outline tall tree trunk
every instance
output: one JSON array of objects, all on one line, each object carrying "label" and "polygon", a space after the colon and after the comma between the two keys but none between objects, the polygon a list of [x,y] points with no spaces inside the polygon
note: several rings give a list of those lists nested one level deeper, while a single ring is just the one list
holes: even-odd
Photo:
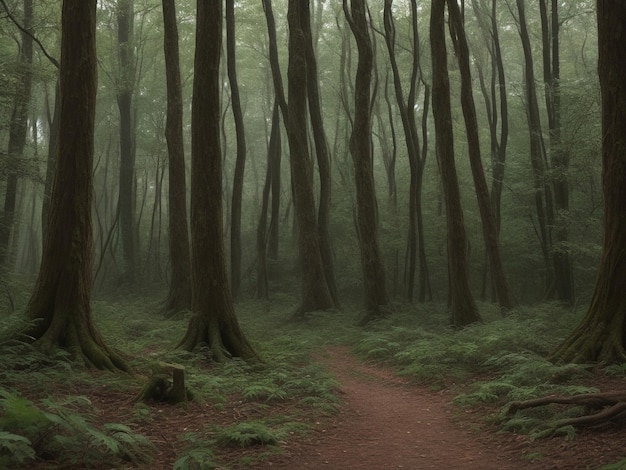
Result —
[{"label": "tall tree trunk", "polygon": [[567,215],[569,211],[569,189],[568,178],[569,156],[561,141],[561,110],[560,85],[559,21],[557,0],[551,0],[550,15],[545,0],[539,1],[542,28],[543,68],[546,107],[547,111],[550,141],[551,172],[554,176],[551,181],[554,195],[554,238],[552,248],[552,262],[554,267],[555,281],[555,292],[558,299],[568,305],[574,305],[574,292],[573,271],[568,247],[569,235]]},{"label": "tall tree trunk", "polygon": [[119,71],[117,97],[120,119],[120,153],[119,194],[118,199],[124,260],[124,281],[131,284],[135,282],[136,268],[138,252],[137,240],[135,232],[136,189],[135,156],[133,145],[132,103],[135,78],[133,44],[134,0],[118,0],[117,9]]},{"label": "tall tree trunk", "polygon": [[185,164],[183,130],[183,104],[180,74],[178,35],[174,0],[162,0],[164,27],[164,47],[167,87],[167,114],[165,134],[168,147],[168,173],[169,177],[168,218],[168,238],[171,275],[168,295],[164,307],[166,315],[170,316],[191,308],[191,271],[190,248],[187,214]]},{"label": "tall tree trunk", "polygon": [[97,83],[97,60],[95,43],[96,29],[96,0],[63,0],[60,82],[60,129],[57,162],[41,265],[36,285],[27,308],[27,317],[35,322],[24,337],[32,338],[43,350],[49,353],[59,346],[68,350],[74,358],[83,360],[85,364],[102,369],[116,370],[129,368],[118,355],[107,348],[93,322],[91,304],[93,241],[91,224],[95,112]]},{"label": "tall tree trunk", "polygon": [[288,111],[287,130],[290,154],[292,182],[297,230],[298,247],[302,279],[301,305],[295,313],[296,318],[307,312],[318,310],[325,310],[335,306],[328,285],[321,255],[311,171],[311,162],[308,144],[306,111],[307,101],[306,44],[304,21],[309,17],[302,11],[309,8],[309,2],[301,0],[289,0],[288,12],[289,32],[288,99]]},{"label": "tall tree trunk", "polygon": [[470,289],[467,256],[467,240],[454,157],[454,145],[450,98],[450,90],[445,39],[445,24],[444,17],[446,0],[433,0],[431,9],[430,28],[430,36],[432,53],[433,107],[436,141],[436,149],[441,175],[446,209],[449,292],[449,307],[451,311],[451,324],[456,327],[462,327],[481,320]]},{"label": "tall tree trunk", "polygon": [[24,11],[22,39],[18,62],[19,72],[17,83],[18,83],[9,127],[8,155],[13,167],[8,173],[5,191],[4,208],[0,222],[0,266],[9,267],[12,263],[9,245],[13,228],[15,224],[15,215],[17,195],[18,177],[17,167],[19,166],[18,162],[22,157],[26,144],[28,113],[31,98],[33,75],[32,65],[33,57],[33,41],[30,32],[33,20],[33,7],[32,0],[23,0]]},{"label": "tall tree trunk", "polygon": [[59,120],[60,108],[59,84],[57,79],[55,86],[54,108],[51,113],[48,93],[46,89],[46,105],[48,112],[48,122],[49,132],[48,149],[46,161],[46,173],[42,203],[41,215],[42,237],[42,244],[45,239],[47,226],[47,217],[49,209],[52,186],[54,178],[56,157],[58,149],[58,137],[60,124]]},{"label": "tall tree trunk", "polygon": [[191,351],[199,344],[206,343],[211,350],[214,360],[219,361],[229,357],[256,358],[256,354],[240,328],[236,317],[227,274],[223,235],[222,172],[222,156],[220,138],[220,61],[222,37],[222,3],[197,0],[196,38],[192,110],[191,224],[192,250],[192,312],[187,331],[178,347]]},{"label": "tall tree trunk", "polygon": [[357,224],[362,267],[366,314],[361,320],[362,325],[382,314],[380,307],[388,304],[388,298],[385,273],[378,243],[377,205],[372,160],[371,137],[371,80],[373,64],[373,53],[366,15],[367,6],[364,0],[351,0],[349,12],[347,0],[343,0],[343,7],[357,44],[359,55],[355,83],[355,117],[350,142],[350,150],[353,159],[357,199]]},{"label": "tall tree trunk", "polygon": [[[288,111],[278,57],[275,21],[273,13],[271,0],[262,0],[267,25],[269,42],[269,58],[275,95],[276,99],[285,123],[288,123]],[[278,158],[272,162],[272,173],[271,177],[272,183],[272,199],[269,240],[269,247],[268,254],[270,259],[278,260],[279,234],[281,174],[281,155],[278,153]]]},{"label": "tall tree trunk", "polygon": [[241,265],[242,261],[241,242],[241,225],[243,189],[246,154],[246,143],[243,117],[236,68],[235,25],[234,0],[226,0],[227,65],[236,135],[236,157],[232,193],[230,245],[231,269],[231,286],[234,298],[238,295],[241,279]]},{"label": "tall tree trunk", "polygon": [[385,0],[384,9],[384,18],[385,40],[389,54],[394,84],[395,95],[403,126],[410,169],[409,200],[409,213],[407,247],[407,256],[405,268],[405,274],[406,294],[409,301],[413,300],[417,259],[418,253],[420,257],[420,301],[424,301],[426,289],[428,283],[425,250],[421,250],[417,243],[423,243],[423,225],[418,226],[418,221],[421,217],[421,193],[424,162],[423,157],[420,153],[420,146],[415,117],[417,82],[420,73],[419,62],[419,39],[417,27],[417,5],[415,1],[411,2],[413,49],[413,58],[409,93],[406,103],[404,97],[398,64],[395,53],[395,43],[396,33],[392,10],[392,0]]},{"label": "tall tree trunk", "polygon": [[598,362],[603,364],[624,363],[626,359],[626,255],[626,187],[626,160],[624,153],[626,144],[626,43],[621,39],[626,21],[626,3],[609,0],[597,0],[597,11],[599,57],[598,66],[602,106],[602,169],[604,204],[604,231],[603,246],[599,269],[591,302],[586,315],[574,331],[552,354],[552,359],[558,362]]},{"label": "tall tree trunk", "polygon": [[306,44],[306,62],[308,106],[312,129],[318,166],[320,186],[319,196],[318,217],[317,221],[322,261],[328,286],[335,305],[339,305],[339,297],[336,283],[332,245],[329,231],[331,198],[332,189],[330,155],[323,121],[318,80],[317,65],[310,23],[310,12],[307,8],[301,11],[305,16],[302,21]]},{"label": "tall tree trunk", "polygon": [[498,232],[493,216],[489,191],[482,164],[477,116],[472,91],[472,80],[470,66],[470,55],[460,9],[456,0],[448,1],[448,8],[450,20],[450,28],[458,59],[461,78],[461,101],[467,134],[469,158],[481,219],[485,244],[497,297],[501,310],[510,310],[514,304],[501,259]]},{"label": "tall tree trunk", "polygon": [[267,247],[268,243],[267,226],[267,222],[271,190],[274,186],[273,178],[274,174],[275,160],[280,160],[281,146],[280,123],[280,113],[278,104],[275,100],[272,118],[271,129],[267,154],[267,164],[264,187],[263,189],[261,211],[257,228],[257,298],[264,299],[268,299],[269,295],[267,264]]},{"label": "tall tree trunk", "polygon": [[527,114],[530,138],[530,156],[533,173],[535,202],[539,227],[539,240],[546,272],[545,276],[546,294],[547,299],[553,297],[555,286],[553,266],[551,260],[551,228],[553,220],[552,194],[549,184],[546,180],[546,167],[547,161],[545,153],[535,82],[534,64],[525,14],[525,0],[517,0],[517,4],[519,16],[519,31],[524,53],[524,78],[526,90]]}]

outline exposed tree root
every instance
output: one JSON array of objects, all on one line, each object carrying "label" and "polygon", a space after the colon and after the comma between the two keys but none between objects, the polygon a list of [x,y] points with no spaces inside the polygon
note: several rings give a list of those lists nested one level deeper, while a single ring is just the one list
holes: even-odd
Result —
[{"label": "exposed tree root", "polygon": [[510,416],[521,410],[553,404],[583,406],[588,410],[597,412],[577,417],[560,419],[546,424],[546,430],[540,434],[543,436],[551,435],[556,430],[565,426],[582,427],[603,424],[620,417],[626,410],[626,392],[622,391],[613,392],[581,394],[568,397],[558,396],[550,396],[524,401],[510,403],[506,411],[506,415]]}]

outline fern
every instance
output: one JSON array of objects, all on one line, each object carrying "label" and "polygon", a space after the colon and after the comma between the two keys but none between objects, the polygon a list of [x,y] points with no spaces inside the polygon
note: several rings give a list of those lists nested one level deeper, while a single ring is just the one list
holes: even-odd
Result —
[{"label": "fern", "polygon": [[258,421],[250,421],[236,424],[223,429],[218,432],[216,438],[217,444],[223,447],[247,447],[257,445],[278,445],[278,438],[266,425]]}]

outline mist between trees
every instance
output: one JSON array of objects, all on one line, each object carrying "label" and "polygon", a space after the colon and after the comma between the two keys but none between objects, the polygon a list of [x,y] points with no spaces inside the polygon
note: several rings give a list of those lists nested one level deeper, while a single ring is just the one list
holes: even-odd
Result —
[{"label": "mist between trees", "polygon": [[[590,303],[602,250],[603,218],[601,115],[596,4],[586,1],[540,2],[481,0],[461,1],[241,1],[205,7],[204,2],[133,0],[90,2],[85,14],[91,28],[62,18],[80,9],[76,1],[54,1],[3,0],[0,41],[0,186],[4,202],[0,224],[3,284],[39,280],[27,309],[32,318],[45,318],[48,306],[79,291],[87,305],[90,298],[159,292],[166,316],[189,310],[195,314],[182,345],[190,349],[203,340],[234,355],[255,356],[239,332],[233,305],[239,299],[297,293],[294,317],[358,303],[363,324],[387,313],[392,302],[447,302],[452,325],[459,327],[481,320],[475,300],[497,302],[504,313],[518,305],[554,300],[570,306]],[[71,264],[78,263],[73,286],[63,293],[50,291]],[[94,44],[79,58],[69,54],[89,39]],[[81,75],[87,57],[94,62],[94,78]],[[8,286],[3,308],[13,309],[15,300]],[[94,90],[77,95],[91,81]]]}]

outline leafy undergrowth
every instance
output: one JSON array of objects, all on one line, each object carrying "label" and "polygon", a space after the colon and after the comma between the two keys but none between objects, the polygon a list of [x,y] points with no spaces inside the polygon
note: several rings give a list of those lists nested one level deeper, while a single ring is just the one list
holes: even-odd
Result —
[{"label": "leafy undergrowth", "polygon": [[[210,360],[210,351],[199,349],[191,353],[172,349],[185,332],[187,320],[163,320],[156,305],[142,299],[93,303],[97,325],[109,345],[121,351],[136,373],[133,377],[77,368],[62,350],[48,358],[26,344],[4,341],[20,316],[12,315],[0,327],[0,468],[130,468],[219,469],[244,468],[278,453],[292,440],[307,434],[315,423],[333,416],[338,406],[336,381],[313,358],[331,344],[349,344],[365,360],[393,366],[398,373],[435,389],[444,387],[457,389],[456,405],[483,409],[503,431],[533,433],[542,423],[562,417],[563,410],[557,407],[524,411],[508,417],[499,412],[509,402],[547,395],[583,393],[594,390],[583,385],[593,372],[582,366],[556,366],[545,360],[546,355],[576,324],[579,316],[551,304],[531,308],[519,308],[502,319],[493,306],[480,306],[485,323],[454,331],[449,328],[444,306],[396,305],[389,316],[361,329],[354,326],[358,314],[347,308],[341,312],[317,312],[301,322],[288,322],[294,299],[285,295],[270,302],[246,301],[236,306],[240,322],[264,362],[249,364],[236,359],[219,365]],[[160,361],[184,365],[187,385],[194,400],[183,404],[142,403],[135,400],[145,383],[160,370]],[[616,366],[606,371],[623,378],[626,368]],[[574,430],[562,429],[563,434],[570,435]],[[581,413],[575,408],[564,413]]]}]

